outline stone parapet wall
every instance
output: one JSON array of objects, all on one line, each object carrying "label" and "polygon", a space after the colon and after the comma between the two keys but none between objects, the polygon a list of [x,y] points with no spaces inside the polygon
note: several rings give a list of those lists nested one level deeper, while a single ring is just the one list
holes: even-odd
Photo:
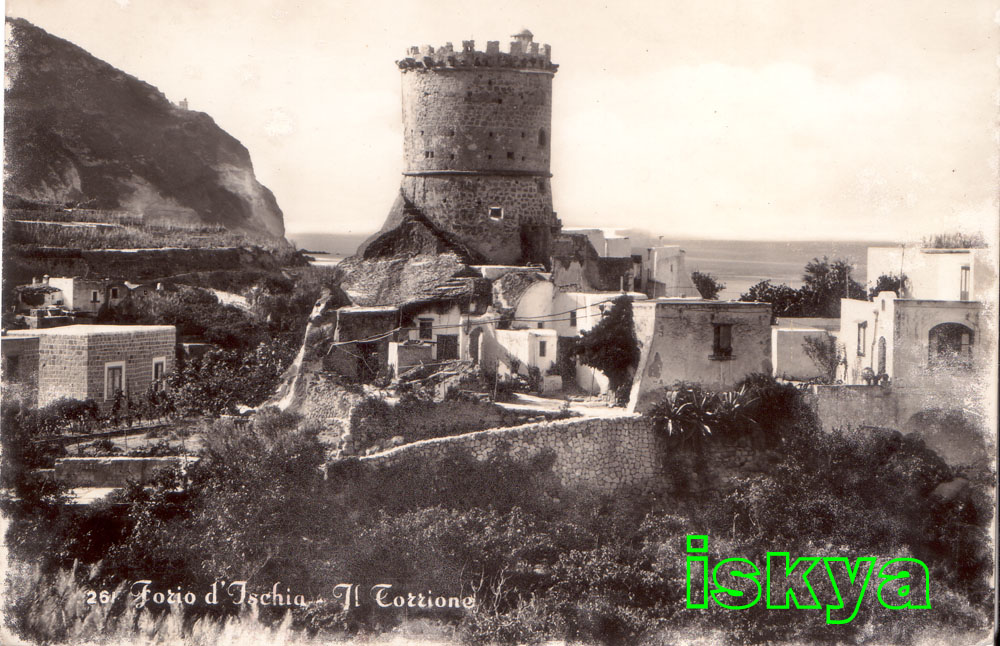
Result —
[{"label": "stone parapet wall", "polygon": [[650,419],[635,415],[624,415],[616,417],[558,420],[420,441],[361,458],[360,463],[373,467],[387,467],[415,457],[431,462],[445,458],[456,448],[464,448],[480,461],[502,456],[524,464],[546,451],[554,454],[553,473],[564,488],[607,494],[636,490],[660,494],[702,493],[732,489],[733,479],[770,469],[772,455],[754,444],[749,436],[707,438],[699,444],[691,443],[671,446],[655,431]]},{"label": "stone parapet wall", "polygon": [[583,487],[603,493],[612,493],[623,488],[646,488],[654,491],[662,480],[660,462],[661,448],[648,421],[637,416],[559,420],[477,432],[455,436],[421,441],[362,458],[362,464],[390,466],[402,459],[417,456],[431,460],[443,457],[457,446],[468,449],[477,460],[504,455],[514,460],[526,462],[546,451],[554,451],[555,459],[552,470],[564,487]]},{"label": "stone parapet wall", "polygon": [[835,386],[813,386],[804,394],[805,400],[815,411],[822,427],[827,431],[840,429],[845,430],[867,427],[900,428],[898,400],[891,389],[879,386],[859,386],[837,385]]},{"label": "stone parapet wall", "polygon": [[55,463],[54,475],[56,479],[70,487],[122,487],[129,481],[135,481],[143,484],[149,482],[158,470],[180,466],[185,467],[197,461],[197,457],[167,456],[165,457],[101,457],[67,458],[57,459]]}]

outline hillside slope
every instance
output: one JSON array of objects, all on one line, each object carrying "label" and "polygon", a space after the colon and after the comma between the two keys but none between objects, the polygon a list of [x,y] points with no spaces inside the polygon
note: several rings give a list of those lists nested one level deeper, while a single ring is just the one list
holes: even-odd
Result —
[{"label": "hillside slope", "polygon": [[8,19],[5,57],[8,80],[4,112],[6,167],[4,202],[75,203],[97,208],[138,211],[149,224],[213,224],[240,231],[284,236],[283,216],[272,193],[256,180],[248,151],[240,142],[218,127],[209,115],[176,107],[158,89],[103,62],[76,45],[53,36],[22,19]]}]

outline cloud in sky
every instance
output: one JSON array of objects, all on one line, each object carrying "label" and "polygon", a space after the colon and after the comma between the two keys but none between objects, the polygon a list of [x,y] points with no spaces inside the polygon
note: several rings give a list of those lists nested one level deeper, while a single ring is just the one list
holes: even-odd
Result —
[{"label": "cloud in sky", "polygon": [[290,231],[370,232],[380,225],[398,189],[402,160],[398,60],[408,45],[476,39],[480,46],[527,26],[552,47],[560,70],[554,79],[553,190],[555,206],[565,225],[635,225],[673,236],[783,238],[913,238],[944,228],[995,228],[997,217],[997,30],[995,2],[983,0],[830,1],[543,3],[524,0],[483,8],[452,1],[288,3],[266,0],[201,2],[9,0],[7,10],[81,46],[97,56],[205,112],[249,148],[259,179],[275,192]]}]

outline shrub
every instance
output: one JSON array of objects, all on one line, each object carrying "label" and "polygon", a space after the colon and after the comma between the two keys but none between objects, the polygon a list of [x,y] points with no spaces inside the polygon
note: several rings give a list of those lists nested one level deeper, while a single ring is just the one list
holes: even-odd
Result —
[{"label": "shrub", "polygon": [[719,282],[712,274],[695,271],[691,275],[691,279],[702,298],[709,300],[717,300],[719,292],[725,289],[726,284]]},{"label": "shrub", "polygon": [[841,364],[842,359],[839,355],[834,337],[827,335],[806,337],[803,342],[803,350],[821,373],[821,383],[833,383],[838,368]]}]

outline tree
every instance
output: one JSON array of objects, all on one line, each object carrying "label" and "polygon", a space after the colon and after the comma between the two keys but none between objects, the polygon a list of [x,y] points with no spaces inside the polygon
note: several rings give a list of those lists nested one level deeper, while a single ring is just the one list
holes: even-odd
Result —
[{"label": "tree", "polygon": [[691,273],[691,279],[702,298],[709,300],[717,300],[719,292],[725,289],[726,284],[719,282],[712,274],[695,271]]},{"label": "tree", "polygon": [[874,300],[879,293],[885,291],[895,292],[898,296],[902,297],[908,286],[908,278],[904,275],[897,276],[895,275],[887,275],[883,274],[878,277],[875,285],[870,289],[868,294],[869,300]]},{"label": "tree", "polygon": [[741,294],[739,300],[746,302],[765,302],[772,304],[772,316],[777,317],[800,316],[799,291],[783,284],[774,286],[768,279],[754,285],[745,293]]},{"label": "tree", "polygon": [[639,360],[639,348],[637,339],[634,331],[631,298],[625,294],[615,299],[610,309],[592,329],[581,334],[575,349],[577,355],[584,364],[601,370],[609,380],[609,385],[619,405],[627,403],[633,375]]},{"label": "tree", "polygon": [[840,316],[840,298],[866,300],[867,292],[862,284],[850,278],[851,265],[847,259],[829,260],[825,255],[822,260],[815,258],[806,265],[803,277],[803,287],[799,290],[802,310],[801,316],[836,318]]},{"label": "tree", "polygon": [[772,316],[777,317],[814,317],[837,318],[840,314],[840,298],[866,299],[867,293],[862,284],[850,278],[851,266],[847,260],[841,259],[829,260],[825,255],[822,260],[815,258],[806,265],[803,277],[803,286],[797,290],[786,285],[775,285],[766,280],[752,286],[748,292],[741,295],[740,300],[772,303]]}]

